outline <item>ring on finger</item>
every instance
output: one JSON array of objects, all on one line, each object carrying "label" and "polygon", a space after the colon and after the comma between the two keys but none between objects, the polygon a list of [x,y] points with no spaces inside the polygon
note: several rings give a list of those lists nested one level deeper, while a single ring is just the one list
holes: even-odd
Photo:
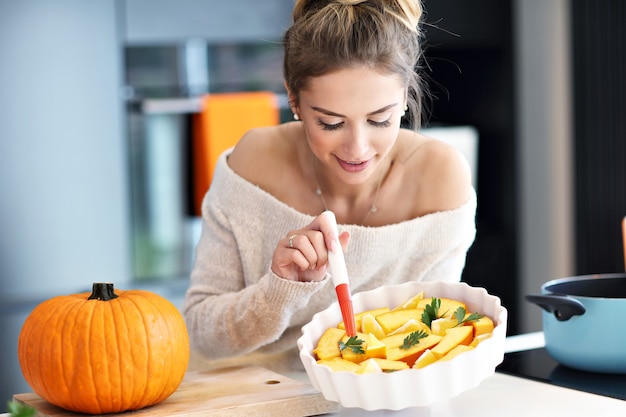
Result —
[{"label": "ring on finger", "polygon": [[294,247],[293,243],[293,239],[297,236],[299,235],[295,234],[291,236],[288,239],[288,241],[289,247],[293,249]]}]

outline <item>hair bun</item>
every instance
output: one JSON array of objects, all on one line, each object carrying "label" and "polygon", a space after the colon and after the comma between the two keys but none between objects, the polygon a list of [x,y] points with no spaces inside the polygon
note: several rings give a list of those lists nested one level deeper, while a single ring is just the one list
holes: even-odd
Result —
[{"label": "hair bun", "polygon": [[[419,24],[422,14],[421,0],[380,0],[376,1],[372,0],[333,0],[337,3],[346,6],[353,6],[370,1],[373,3],[377,3],[393,15],[407,27],[410,31],[418,31],[417,27]],[[333,2],[332,0],[329,3]]]},{"label": "hair bun", "polygon": [[367,1],[368,0],[335,0],[339,3],[343,5],[349,6],[353,6]]}]

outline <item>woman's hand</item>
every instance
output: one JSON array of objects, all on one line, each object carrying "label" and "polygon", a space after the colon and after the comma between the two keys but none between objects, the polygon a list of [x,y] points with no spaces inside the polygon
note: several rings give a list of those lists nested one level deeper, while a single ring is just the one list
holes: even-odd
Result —
[{"label": "woman's hand", "polygon": [[[272,257],[271,269],[276,275],[282,278],[295,281],[320,281],[325,277],[328,266],[328,251],[335,244],[336,238],[326,216],[321,215],[303,229],[290,231],[287,236],[279,241]],[[339,240],[343,249],[347,247],[349,239],[349,232],[344,232],[339,235]]]}]

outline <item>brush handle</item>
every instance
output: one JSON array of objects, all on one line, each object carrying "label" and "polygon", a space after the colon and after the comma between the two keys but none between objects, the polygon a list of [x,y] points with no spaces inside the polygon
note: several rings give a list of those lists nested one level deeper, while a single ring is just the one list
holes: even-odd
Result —
[{"label": "brush handle", "polygon": [[328,218],[336,239],[334,245],[335,250],[329,250],[329,262],[330,272],[332,276],[333,282],[336,287],[342,284],[348,284],[349,282],[348,274],[344,256],[339,239],[339,234],[335,214],[331,211],[326,211],[322,214]]},{"label": "brush handle", "polygon": [[327,217],[335,235],[334,250],[329,250],[329,263],[330,273],[332,277],[340,307],[344,323],[348,336],[356,336],[356,328],[353,310],[348,274],[344,256],[339,239],[338,229],[335,214],[331,211],[326,211],[322,214]]}]

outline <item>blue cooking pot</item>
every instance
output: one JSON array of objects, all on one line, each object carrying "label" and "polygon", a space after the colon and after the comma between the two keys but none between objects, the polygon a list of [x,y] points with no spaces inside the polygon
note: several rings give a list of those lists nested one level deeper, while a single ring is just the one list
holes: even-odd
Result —
[{"label": "blue cooking pot", "polygon": [[526,295],[525,299],[543,308],[542,319],[546,350],[553,358],[563,365],[583,371],[626,374],[626,274],[597,274],[557,279],[545,283],[541,288],[541,295]]}]

